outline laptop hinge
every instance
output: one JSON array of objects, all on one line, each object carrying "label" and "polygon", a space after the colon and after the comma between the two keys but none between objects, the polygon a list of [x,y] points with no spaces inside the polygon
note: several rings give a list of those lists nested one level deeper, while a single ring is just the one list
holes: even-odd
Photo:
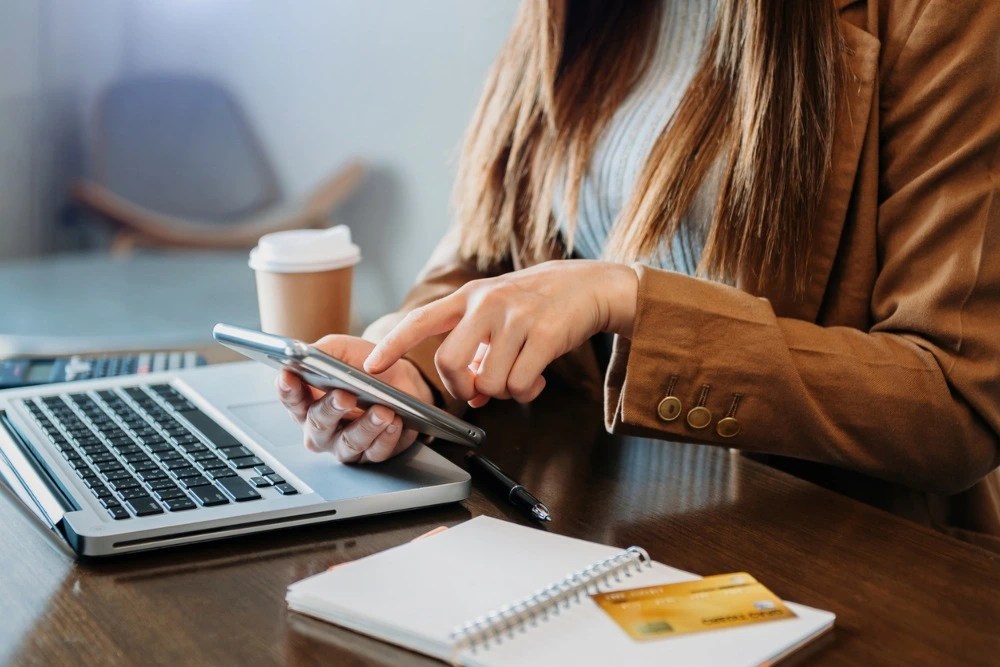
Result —
[{"label": "laptop hinge", "polygon": [[27,438],[19,431],[5,411],[0,411],[0,475],[11,490],[30,510],[51,527],[61,531],[60,526],[65,513],[78,510],[81,508],[64,489],[45,464]]}]

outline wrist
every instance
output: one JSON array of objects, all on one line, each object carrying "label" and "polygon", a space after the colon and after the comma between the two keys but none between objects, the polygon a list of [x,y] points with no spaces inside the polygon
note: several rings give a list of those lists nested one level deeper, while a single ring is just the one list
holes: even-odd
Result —
[{"label": "wrist", "polygon": [[622,264],[614,264],[607,283],[607,305],[609,316],[606,332],[617,334],[627,338],[631,338],[636,312],[636,306],[638,290],[638,276],[636,272],[631,266]]}]

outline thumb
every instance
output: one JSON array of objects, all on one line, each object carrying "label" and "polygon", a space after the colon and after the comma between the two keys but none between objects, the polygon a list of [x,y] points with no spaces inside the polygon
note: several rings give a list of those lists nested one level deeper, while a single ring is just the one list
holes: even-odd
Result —
[{"label": "thumb", "polygon": [[336,334],[325,336],[314,343],[314,347],[335,358],[357,368],[361,368],[364,362],[374,345],[363,339],[351,336]]}]

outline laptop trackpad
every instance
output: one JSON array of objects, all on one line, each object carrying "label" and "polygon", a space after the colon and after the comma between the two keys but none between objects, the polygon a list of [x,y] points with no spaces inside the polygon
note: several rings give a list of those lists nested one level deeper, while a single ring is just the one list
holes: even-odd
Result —
[{"label": "laptop trackpad", "polygon": [[263,448],[282,463],[286,468],[327,500],[359,497],[416,488],[453,481],[444,469],[429,462],[424,463],[419,455],[422,445],[415,445],[399,456],[387,462],[373,465],[347,465],[339,463],[332,454],[310,452],[304,448],[301,428],[278,401],[268,401],[226,407],[230,417]]}]

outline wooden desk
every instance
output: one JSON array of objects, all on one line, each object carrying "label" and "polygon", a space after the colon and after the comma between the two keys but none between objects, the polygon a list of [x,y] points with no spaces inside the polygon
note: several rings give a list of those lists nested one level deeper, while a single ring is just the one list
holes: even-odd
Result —
[{"label": "wooden desk", "polygon": [[[479,419],[492,436],[484,451],[539,495],[555,514],[551,531],[612,544],[645,546],[656,560],[703,574],[748,570],[785,598],[838,613],[834,637],[807,658],[812,665],[898,665],[995,664],[1000,654],[1000,564],[995,556],[793,478],[722,449],[613,438],[601,433],[599,406],[549,391],[531,410],[509,403],[490,406]],[[361,665],[438,664],[398,648],[286,612],[283,595],[287,584],[337,563],[355,559],[407,541],[436,526],[453,525],[481,513],[523,522],[508,506],[476,488],[467,502],[383,517],[329,524],[124,558],[111,562],[77,562],[57,547],[4,493],[0,493],[0,663],[19,665]],[[461,449],[441,450],[457,458]]]}]

